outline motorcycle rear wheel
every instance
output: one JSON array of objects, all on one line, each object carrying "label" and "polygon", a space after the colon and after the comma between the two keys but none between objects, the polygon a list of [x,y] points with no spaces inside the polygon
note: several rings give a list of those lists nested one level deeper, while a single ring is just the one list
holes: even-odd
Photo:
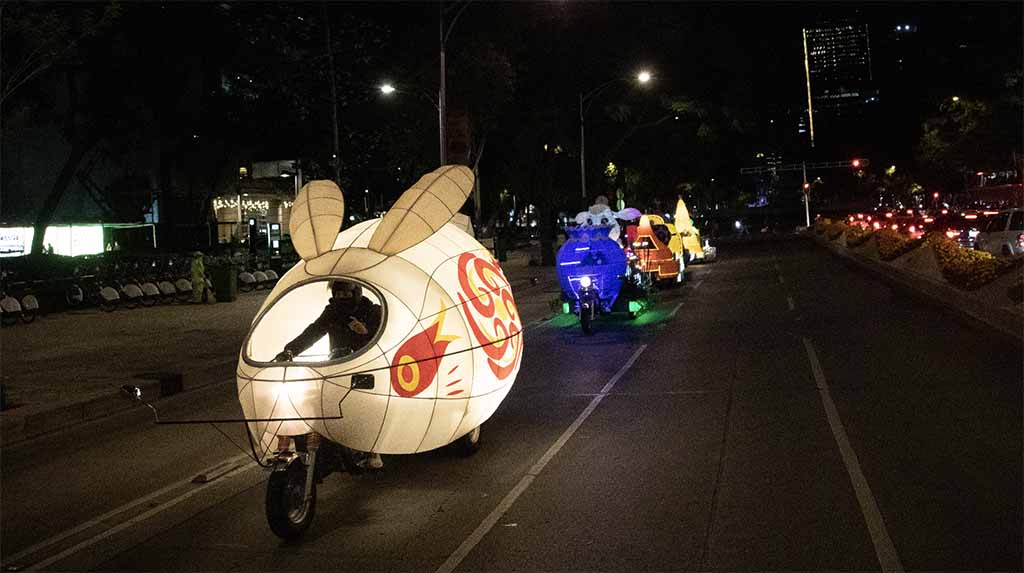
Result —
[{"label": "motorcycle rear wheel", "polygon": [[286,470],[273,472],[268,481],[266,496],[266,514],[269,526],[275,535],[286,540],[297,539],[308,529],[315,515],[316,503],[316,484],[314,479],[311,485],[312,490],[309,500],[305,502],[306,473],[308,468],[297,459],[290,462]]},{"label": "motorcycle rear wheel", "polygon": [[592,309],[581,309],[580,318],[582,329],[585,335],[592,335],[593,333],[592,325],[593,313]]}]

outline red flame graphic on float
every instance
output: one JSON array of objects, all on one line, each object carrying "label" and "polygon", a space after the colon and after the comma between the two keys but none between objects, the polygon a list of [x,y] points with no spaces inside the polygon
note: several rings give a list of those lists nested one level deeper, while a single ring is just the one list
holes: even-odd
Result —
[{"label": "red flame graphic on float", "polygon": [[443,300],[437,321],[423,331],[405,341],[395,354],[391,364],[390,375],[392,388],[402,397],[413,397],[424,391],[433,381],[437,374],[440,362],[449,343],[458,337],[440,335],[445,315]]},{"label": "red flame graphic on float", "polygon": [[457,295],[468,319],[468,323],[473,334],[487,358],[488,365],[499,381],[505,380],[517,366],[522,353],[521,321],[515,303],[500,266],[494,261],[465,252],[458,260],[458,275],[461,291]]}]

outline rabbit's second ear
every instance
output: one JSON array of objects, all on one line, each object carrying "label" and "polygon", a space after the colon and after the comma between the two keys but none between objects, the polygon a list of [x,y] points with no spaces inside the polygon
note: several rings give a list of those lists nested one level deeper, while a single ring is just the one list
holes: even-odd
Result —
[{"label": "rabbit's second ear", "polygon": [[460,165],[445,165],[424,176],[401,196],[382,219],[370,240],[367,248],[390,256],[402,251],[426,239],[450,221],[459,210],[473,189],[474,175],[470,168]]},{"label": "rabbit's second ear", "polygon": [[344,199],[341,191],[333,181],[325,180],[314,180],[303,186],[292,207],[289,228],[295,250],[304,260],[309,261],[331,250],[344,221]]}]

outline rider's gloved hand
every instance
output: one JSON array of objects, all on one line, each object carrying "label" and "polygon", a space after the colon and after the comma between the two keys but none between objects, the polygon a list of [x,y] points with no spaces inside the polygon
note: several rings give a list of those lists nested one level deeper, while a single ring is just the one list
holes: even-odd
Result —
[{"label": "rider's gloved hand", "polygon": [[274,359],[273,362],[289,362],[293,360],[294,356],[291,351],[286,349],[278,354]]}]

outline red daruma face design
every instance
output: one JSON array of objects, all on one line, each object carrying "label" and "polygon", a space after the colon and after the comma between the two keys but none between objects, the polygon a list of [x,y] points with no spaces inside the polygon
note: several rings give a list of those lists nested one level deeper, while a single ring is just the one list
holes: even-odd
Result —
[{"label": "red daruma face design", "polygon": [[458,259],[458,277],[461,291],[457,296],[464,310],[471,332],[487,357],[487,363],[498,380],[503,381],[514,371],[522,352],[522,336],[516,336],[521,330],[520,318],[511,293],[500,267],[493,261],[468,253],[463,253]]}]

